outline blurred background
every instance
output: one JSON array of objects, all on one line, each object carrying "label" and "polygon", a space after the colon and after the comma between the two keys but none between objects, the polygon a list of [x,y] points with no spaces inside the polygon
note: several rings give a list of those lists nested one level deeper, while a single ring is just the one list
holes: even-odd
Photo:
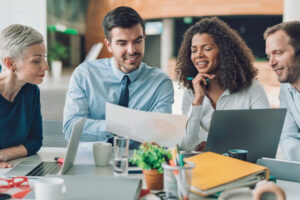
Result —
[{"label": "blurred background", "polygon": [[132,0],[128,1],[120,0],[0,0],[0,30],[11,24],[18,23],[32,26],[43,34],[46,39],[48,54],[48,61],[50,69],[43,83],[39,86],[41,90],[41,100],[43,119],[61,121],[69,78],[76,67],[85,60],[102,58],[111,56],[103,44],[104,34],[101,26],[102,20],[109,11],[119,6],[129,6],[137,10],[146,21],[146,45],[144,62],[152,66],[162,68],[173,80],[175,92],[175,101],[173,108],[173,114],[181,114],[181,106],[182,90],[177,83],[174,70],[178,51],[185,31],[203,17],[216,16],[223,20],[239,33],[253,52],[256,58],[255,66],[259,69],[258,78],[262,83],[268,95],[272,107],[278,107],[279,84],[275,74],[268,65],[265,53],[265,43],[263,37],[264,30],[268,27],[283,21],[299,20],[300,1],[296,0],[181,0],[162,0],[158,1],[148,0]]}]

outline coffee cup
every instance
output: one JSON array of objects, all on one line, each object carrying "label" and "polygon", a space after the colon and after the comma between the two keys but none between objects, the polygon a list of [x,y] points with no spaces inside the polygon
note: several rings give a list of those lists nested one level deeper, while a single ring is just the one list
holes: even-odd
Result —
[{"label": "coffee cup", "polygon": [[107,166],[111,157],[112,153],[112,145],[111,143],[99,142],[98,142],[93,144],[93,148],[94,160],[96,166],[99,167]]},{"label": "coffee cup", "polygon": [[227,151],[229,152],[228,153],[224,153],[223,155],[238,159],[242,160],[247,161],[247,157],[248,151],[243,149],[231,149]]},{"label": "coffee cup", "polygon": [[34,185],[35,197],[36,200],[53,200],[53,199],[57,200],[61,200],[63,199],[63,195],[66,191],[66,188],[64,184],[64,180],[62,178],[56,177],[43,177],[43,178],[36,180]]}]

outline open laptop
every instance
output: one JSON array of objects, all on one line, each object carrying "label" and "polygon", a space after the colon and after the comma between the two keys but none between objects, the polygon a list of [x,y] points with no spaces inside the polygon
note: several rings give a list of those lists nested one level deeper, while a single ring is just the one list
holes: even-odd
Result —
[{"label": "open laptop", "polygon": [[62,164],[61,164],[57,162],[46,162],[42,161],[38,158],[39,159],[30,159],[30,157],[24,161],[17,165],[5,174],[6,177],[23,176],[44,176],[48,174],[55,174],[62,175],[67,173],[67,172],[73,165],[76,155],[82,132],[83,126],[84,126],[85,118],[80,118],[80,119],[76,121],[72,129],[71,135],[68,144],[67,148],[67,152],[64,159],[64,163]]},{"label": "open laptop", "polygon": [[[85,199],[92,200],[97,200],[101,199],[106,200],[116,200],[120,199],[133,200],[137,200],[139,196],[142,186],[142,178],[129,178],[119,177],[99,176],[77,175],[76,176],[72,175],[64,175],[59,177],[64,179],[64,183],[66,187],[66,191],[63,195],[63,200],[76,200],[74,199],[81,200]],[[33,190],[23,199],[34,199],[34,187]]]},{"label": "open laptop", "polygon": [[278,179],[296,182],[300,182],[300,173],[299,175],[300,167],[300,162],[293,161],[283,160],[268,158],[260,158],[259,160],[258,158],[257,164],[268,167],[270,172],[270,175],[274,176]]},{"label": "open laptop", "polygon": [[206,151],[211,151],[217,153],[226,153],[230,149],[243,149],[248,150],[247,160],[250,162],[256,163],[257,159],[264,157],[275,158],[285,118],[286,112],[286,108],[280,108],[276,109],[267,109],[235,110],[216,110],[213,114],[206,144]]}]

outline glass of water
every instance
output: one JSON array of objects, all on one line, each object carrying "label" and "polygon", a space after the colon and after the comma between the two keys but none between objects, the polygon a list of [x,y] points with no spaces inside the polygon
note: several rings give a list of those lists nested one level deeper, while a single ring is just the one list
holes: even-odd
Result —
[{"label": "glass of water", "polygon": [[113,167],[114,175],[119,176],[124,176],[128,175],[128,160],[129,142],[129,138],[126,136],[115,136],[114,139],[114,156]]}]

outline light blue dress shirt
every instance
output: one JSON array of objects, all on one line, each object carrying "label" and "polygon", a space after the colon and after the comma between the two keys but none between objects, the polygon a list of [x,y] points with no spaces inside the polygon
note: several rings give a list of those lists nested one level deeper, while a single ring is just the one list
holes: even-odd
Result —
[{"label": "light blue dress shirt", "polygon": [[287,108],[287,112],[282,133],[280,141],[280,146],[282,151],[284,155],[288,160],[299,161],[300,161],[300,128],[299,130],[300,124],[300,95],[299,91],[298,91],[288,83],[285,83],[280,85],[280,97],[279,95],[280,102],[280,107]]},{"label": "light blue dress shirt", "polygon": [[[118,104],[121,90],[121,82],[125,74],[116,67],[115,62],[113,58],[106,58],[97,60],[84,62],[77,67],[71,77],[68,90],[66,97],[64,112],[63,131],[67,140],[70,136],[72,127],[75,121],[81,117],[87,117],[83,130],[82,141],[107,141],[112,135],[106,131],[105,122],[105,103],[107,102],[115,104]],[[144,63],[141,63],[138,69],[128,74],[131,82],[129,85],[129,103],[128,107],[133,109],[152,112],[171,113],[174,100],[174,92],[171,79],[163,72],[160,69],[148,66]],[[131,123],[135,123],[134,118]]]}]

